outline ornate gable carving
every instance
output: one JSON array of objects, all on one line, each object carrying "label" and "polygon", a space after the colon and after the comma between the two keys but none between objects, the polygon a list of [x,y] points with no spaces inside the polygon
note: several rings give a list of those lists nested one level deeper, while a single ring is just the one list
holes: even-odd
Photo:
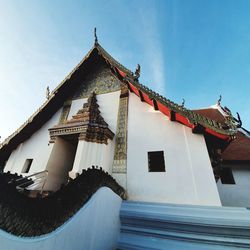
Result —
[{"label": "ornate gable carving", "polygon": [[77,114],[72,117],[72,119],[61,124],[55,126],[49,130],[50,136],[50,142],[54,142],[57,136],[61,136],[72,135],[77,134],[79,139],[80,140],[84,140],[90,142],[103,143],[108,144],[108,139],[112,140],[115,134],[109,129],[107,124],[104,119],[101,115],[99,110],[99,106],[97,103],[96,95],[94,91],[83,106],[83,108],[78,111]]},{"label": "ornate gable carving", "polygon": [[79,99],[88,97],[94,92],[97,94],[102,94],[106,93],[113,92],[120,90],[120,81],[112,74],[110,70],[106,65],[103,64],[98,67],[95,72],[91,74],[85,79],[83,81],[80,85],[76,90],[75,94],[74,94],[72,99]]}]

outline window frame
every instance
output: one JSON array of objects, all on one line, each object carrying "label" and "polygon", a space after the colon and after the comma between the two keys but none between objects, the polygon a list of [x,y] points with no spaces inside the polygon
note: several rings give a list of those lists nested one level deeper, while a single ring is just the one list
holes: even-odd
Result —
[{"label": "window frame", "polygon": [[235,179],[233,175],[233,172],[231,168],[227,167],[223,167],[221,171],[220,180],[221,178],[221,183],[224,185],[234,185],[236,184]]},{"label": "window frame", "polygon": [[[149,151],[147,152],[148,158],[148,172],[166,172],[165,160],[164,151],[162,150],[158,151]],[[158,159],[156,158],[161,157]],[[158,153],[158,157],[157,155]]]},{"label": "window frame", "polygon": [[29,172],[31,168],[32,162],[33,164],[33,159],[31,158],[27,158],[29,159],[26,159],[22,169],[21,173],[29,173]]}]

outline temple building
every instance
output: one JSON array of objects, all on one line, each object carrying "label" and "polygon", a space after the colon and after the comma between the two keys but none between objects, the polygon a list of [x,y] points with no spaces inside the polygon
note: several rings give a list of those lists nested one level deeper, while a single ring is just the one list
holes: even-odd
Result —
[{"label": "temple building", "polygon": [[[204,109],[190,110],[169,100],[140,83],[140,65],[134,73],[124,67],[102,48],[95,35],[94,46],[83,59],[61,83],[51,93],[47,92],[47,100],[27,121],[0,145],[0,164],[3,170],[0,185],[7,194],[0,195],[1,209],[6,219],[1,218],[0,227],[5,234],[15,235],[15,242],[20,242],[19,249],[29,249],[20,238],[27,237],[31,241],[30,246],[42,249],[62,249],[60,244],[66,244],[64,249],[115,249],[145,249],[157,244],[161,250],[169,243],[169,249],[201,249],[222,249],[211,247],[215,245],[221,247],[228,246],[227,250],[240,247],[250,247],[250,228],[240,221],[242,217],[249,224],[250,216],[244,207],[250,207],[250,133],[242,125],[240,117],[235,118],[229,109],[221,106],[221,97],[217,104]],[[91,197],[96,190],[94,198],[106,206],[103,210],[108,211],[104,217],[112,218],[113,223],[102,229],[103,221],[96,222],[98,228],[84,230],[86,237],[80,236],[80,225],[76,226],[74,220],[75,216],[81,217],[87,225],[89,218],[98,218],[104,211],[97,212],[97,207]],[[164,222],[166,226],[163,237],[151,232],[143,233],[145,221],[154,213],[155,219],[150,222],[151,228],[158,221],[168,217]],[[102,230],[101,245],[88,242],[98,230]],[[226,224],[228,228],[221,232],[216,222],[224,224],[225,219],[232,219],[232,212],[235,220]],[[10,249],[15,249],[4,234],[0,232],[1,241]],[[57,236],[63,232],[67,235],[63,243],[58,244],[58,248],[51,248],[54,241],[60,242],[64,236]],[[201,236],[194,230],[196,218],[201,225]],[[211,216],[214,235],[206,227],[209,223],[209,212]],[[105,189],[97,191],[102,185],[114,191],[112,195]],[[18,217],[18,221],[13,227],[7,223]],[[39,206],[43,208],[42,215],[33,211]],[[43,247],[31,238],[37,236],[40,242],[44,241]],[[22,212],[19,212],[15,199],[21,203]],[[181,218],[194,218],[189,221],[180,222]],[[145,239],[146,233],[157,241]],[[235,223],[241,231],[233,232]],[[83,240],[83,248],[75,242]],[[131,226],[132,221],[138,221],[138,225]],[[169,236],[178,230],[179,235]],[[220,240],[217,234],[224,234]],[[71,224],[70,233],[66,233]],[[45,238],[41,235],[53,235]],[[76,245],[69,247],[70,242]],[[224,212],[226,217],[220,217]],[[138,218],[144,218],[144,223]],[[186,231],[188,236],[183,236]]]}]

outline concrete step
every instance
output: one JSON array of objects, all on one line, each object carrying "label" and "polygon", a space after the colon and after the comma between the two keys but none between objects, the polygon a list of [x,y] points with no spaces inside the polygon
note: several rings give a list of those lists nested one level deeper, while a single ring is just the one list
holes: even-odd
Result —
[{"label": "concrete step", "polygon": [[118,244],[118,249],[207,249],[250,249],[250,211],[246,208],[218,207],[166,204],[141,202],[123,201],[120,212],[121,226],[121,232]]}]

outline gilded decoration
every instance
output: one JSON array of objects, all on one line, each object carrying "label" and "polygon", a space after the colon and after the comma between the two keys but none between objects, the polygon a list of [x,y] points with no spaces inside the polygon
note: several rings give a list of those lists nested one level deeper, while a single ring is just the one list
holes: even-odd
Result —
[{"label": "gilded decoration", "polygon": [[94,92],[97,94],[102,94],[106,93],[113,92],[120,90],[120,81],[111,73],[110,69],[106,65],[102,65],[97,69],[95,73],[90,75],[81,83],[79,87],[76,91],[73,97],[73,99],[78,99],[85,98],[89,97],[92,92]]},{"label": "gilded decoration", "polygon": [[112,140],[115,134],[109,129],[108,125],[104,120],[100,113],[99,109],[99,105],[97,103],[96,94],[92,93],[90,97],[88,98],[87,103],[84,104],[82,109],[79,110],[76,115],[73,116],[72,119],[66,121],[49,129],[50,137],[50,142],[55,142],[56,138],[59,136],[71,135],[76,134],[80,140],[84,140],[90,142],[101,143],[108,144],[108,139]]},{"label": "gilded decoration", "polygon": [[115,147],[113,166],[112,172],[115,173],[126,173],[127,157],[127,127],[128,107],[128,90],[126,87],[122,86],[121,90],[121,94],[119,106],[118,116],[117,125],[117,129]]}]

